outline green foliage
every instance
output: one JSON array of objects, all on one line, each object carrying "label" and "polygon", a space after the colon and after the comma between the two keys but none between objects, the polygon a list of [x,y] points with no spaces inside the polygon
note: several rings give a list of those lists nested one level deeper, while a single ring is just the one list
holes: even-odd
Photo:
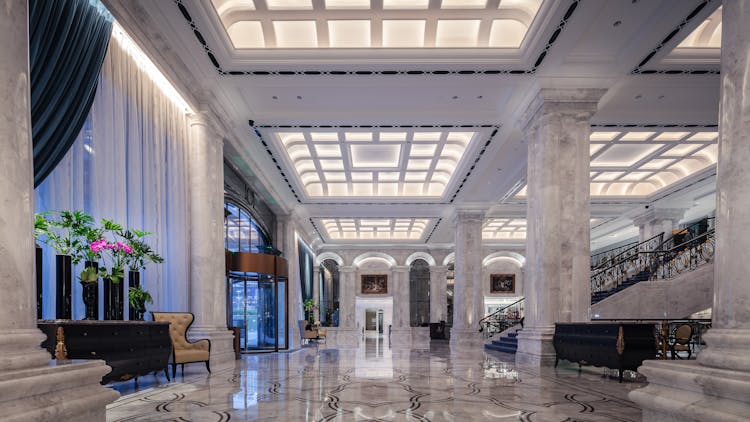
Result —
[{"label": "green foliage", "polygon": [[92,267],[85,267],[83,271],[80,273],[79,277],[80,281],[89,283],[94,281],[94,283],[98,281],[99,275],[96,268]]},{"label": "green foliage", "polygon": [[128,292],[128,296],[129,302],[131,308],[145,310],[145,303],[153,303],[152,297],[149,292],[143,290],[139,287],[130,287]]}]

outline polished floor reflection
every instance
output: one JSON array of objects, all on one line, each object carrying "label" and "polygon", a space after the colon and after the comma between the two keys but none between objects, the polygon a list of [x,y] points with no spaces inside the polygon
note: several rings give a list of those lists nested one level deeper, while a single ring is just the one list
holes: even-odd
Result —
[{"label": "polished floor reflection", "polygon": [[510,356],[477,352],[451,353],[446,342],[434,343],[430,350],[393,350],[381,339],[367,338],[358,350],[327,349],[325,345],[306,347],[297,352],[245,356],[233,370],[216,371],[208,377],[202,365],[189,365],[184,376],[178,375],[176,382],[166,383],[163,377],[143,377],[138,388],[132,382],[116,385],[124,396],[108,407],[108,421],[194,421],[198,422],[251,421],[462,421],[641,421],[641,411],[627,399],[627,392],[645,385],[638,377],[619,384],[605,369],[588,368],[579,373],[577,366],[568,365],[536,372],[515,368]]}]

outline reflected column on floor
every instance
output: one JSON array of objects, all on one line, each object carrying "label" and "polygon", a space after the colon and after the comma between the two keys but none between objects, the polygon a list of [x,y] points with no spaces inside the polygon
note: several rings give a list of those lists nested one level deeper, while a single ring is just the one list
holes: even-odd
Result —
[{"label": "reflected column on floor", "polygon": [[[396,349],[404,349],[409,350],[411,347],[410,304],[409,266],[393,266],[392,273],[394,278],[393,283],[393,327],[390,336],[391,346]],[[386,335],[388,334],[386,326]]]},{"label": "reflected column on floor", "polygon": [[719,152],[717,174],[716,238],[714,272],[713,328],[703,337],[708,347],[698,355],[697,361],[646,361],[639,371],[648,377],[648,387],[631,392],[629,397],[643,408],[643,421],[734,421],[747,420],[750,410],[750,287],[748,280],[750,268],[747,252],[750,248],[750,150],[747,142],[750,131],[750,66],[750,1],[724,2],[721,55],[721,88]]},{"label": "reflected column on floor", "polygon": [[590,176],[589,172],[590,154],[589,146],[590,120],[605,89],[548,89],[542,88],[532,99],[520,122],[524,139],[528,146],[526,271],[524,283],[525,307],[525,326],[518,336],[518,351],[516,358],[517,363],[537,366],[554,364],[555,352],[552,343],[555,322],[577,322],[589,320],[588,311],[590,307],[590,240],[589,217]]},{"label": "reflected column on floor", "polygon": [[484,219],[484,211],[465,209],[458,209],[454,216],[456,246],[455,253],[454,315],[453,324],[450,335],[450,345],[452,349],[473,349],[482,347],[482,339],[478,331],[477,311],[483,307],[481,296],[482,250],[481,246],[482,226]]},{"label": "reflected column on floor", "polygon": [[210,130],[205,113],[193,113],[189,120],[189,165],[190,231],[190,307],[195,316],[195,322],[187,335],[192,339],[208,338],[211,342],[210,365],[213,370],[234,365],[233,334],[226,328],[226,289],[224,243],[223,150],[223,139]]},{"label": "reflected column on floor", "polygon": [[0,204],[0,266],[2,273],[0,280],[0,385],[0,416],[3,420],[34,421],[105,421],[105,405],[118,398],[118,393],[99,385],[101,378],[111,370],[102,360],[89,360],[84,363],[61,362],[49,366],[50,354],[39,345],[46,338],[36,327],[35,257],[33,201],[33,160],[30,109],[30,82],[28,38],[28,9],[26,1],[4,2],[0,10],[0,78],[0,95],[4,99],[0,104],[0,161],[1,165],[0,188],[3,198]]}]

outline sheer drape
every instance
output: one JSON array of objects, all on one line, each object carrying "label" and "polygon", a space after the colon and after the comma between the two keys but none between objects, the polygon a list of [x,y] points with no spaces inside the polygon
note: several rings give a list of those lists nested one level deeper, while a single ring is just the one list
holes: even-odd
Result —
[{"label": "sheer drape", "polygon": [[[164,264],[147,266],[141,277],[141,285],[152,294],[155,303],[146,307],[150,310],[188,310],[188,264],[187,157],[188,137],[185,111],[164,94],[128,51],[133,48],[115,28],[103,66],[98,88],[90,113],[81,132],[66,156],[35,192],[36,211],[82,209],[97,219],[110,218],[127,226],[154,232],[146,239],[166,260]],[[44,248],[44,318],[54,317],[54,274],[54,251],[50,248]],[[75,282],[73,292],[73,317],[80,320],[84,313],[80,284]],[[82,268],[75,268],[73,274],[78,274]]]}]

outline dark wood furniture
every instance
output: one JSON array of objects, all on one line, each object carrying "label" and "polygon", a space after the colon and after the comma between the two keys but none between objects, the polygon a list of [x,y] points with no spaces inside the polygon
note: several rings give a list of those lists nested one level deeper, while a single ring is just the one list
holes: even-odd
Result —
[{"label": "dark wood furniture", "polygon": [[103,377],[101,383],[129,380],[149,373],[163,370],[169,381],[168,364],[171,348],[169,333],[169,323],[138,321],[47,320],[40,320],[37,327],[48,336],[42,344],[51,354],[54,359],[103,359],[113,370]]},{"label": "dark wood furniture", "polygon": [[619,370],[619,381],[622,382],[623,370],[635,370],[647,359],[654,359],[656,355],[655,334],[655,324],[624,323],[620,322],[604,323],[593,323],[557,323],[553,339],[553,343],[556,351],[556,367],[559,360],[562,359],[581,364],[607,367]]}]

